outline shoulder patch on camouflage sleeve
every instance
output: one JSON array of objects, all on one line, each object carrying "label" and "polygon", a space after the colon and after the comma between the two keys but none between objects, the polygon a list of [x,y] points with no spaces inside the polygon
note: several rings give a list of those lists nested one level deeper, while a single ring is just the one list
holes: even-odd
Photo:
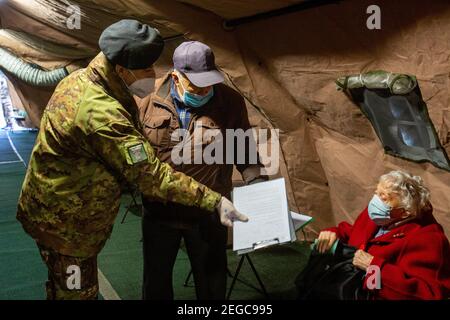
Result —
[{"label": "shoulder patch on camouflage sleeve", "polygon": [[130,157],[132,164],[135,164],[144,161],[148,159],[148,156],[143,144],[144,143],[139,143],[141,144],[138,144],[131,146],[128,147],[128,153]]}]

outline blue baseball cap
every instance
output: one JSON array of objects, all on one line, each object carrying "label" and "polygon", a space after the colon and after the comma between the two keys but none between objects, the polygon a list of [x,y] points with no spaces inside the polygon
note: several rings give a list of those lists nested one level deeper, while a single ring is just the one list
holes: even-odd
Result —
[{"label": "blue baseball cap", "polygon": [[181,72],[197,87],[207,87],[224,81],[224,77],[216,68],[214,55],[210,47],[198,41],[187,41],[189,42],[184,42],[175,49],[173,56],[174,69],[175,69]]}]

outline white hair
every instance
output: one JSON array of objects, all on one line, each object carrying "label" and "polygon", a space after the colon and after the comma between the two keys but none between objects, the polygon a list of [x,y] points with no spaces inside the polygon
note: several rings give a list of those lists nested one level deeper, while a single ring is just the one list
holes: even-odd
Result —
[{"label": "white hair", "polygon": [[405,172],[396,170],[398,171],[392,171],[381,176],[379,180],[380,183],[386,183],[388,189],[399,194],[400,198],[400,205],[407,211],[416,216],[419,215],[423,208],[427,207],[430,202],[430,193],[428,188],[424,186],[422,178],[419,176],[414,176]]}]

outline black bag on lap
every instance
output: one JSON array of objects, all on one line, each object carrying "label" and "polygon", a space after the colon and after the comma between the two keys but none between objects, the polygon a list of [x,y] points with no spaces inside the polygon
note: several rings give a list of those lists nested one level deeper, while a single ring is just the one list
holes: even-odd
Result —
[{"label": "black bag on lap", "polygon": [[370,297],[368,291],[363,290],[363,284],[365,272],[355,267],[352,263],[356,248],[344,244],[339,241],[334,254],[329,253],[321,254],[315,249],[312,251],[307,265],[297,277],[295,281],[298,294],[298,299],[303,300],[366,300]]}]

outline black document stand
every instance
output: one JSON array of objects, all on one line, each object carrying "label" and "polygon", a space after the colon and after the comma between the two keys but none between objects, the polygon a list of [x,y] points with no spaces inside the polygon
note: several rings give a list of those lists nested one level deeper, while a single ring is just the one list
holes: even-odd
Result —
[{"label": "black document stand", "polygon": [[[242,255],[239,261],[238,266],[236,270],[234,275],[227,269],[228,276],[233,278],[231,285],[227,293],[226,300],[229,300],[235,285],[236,281],[239,281],[247,286],[252,288],[261,293],[262,293],[268,300],[269,296],[261,279],[248,253]],[[238,278],[241,268],[246,258],[259,284],[260,288],[256,288],[256,287]],[[191,269],[184,283],[184,285],[186,288],[189,284],[190,279],[193,273]]]},{"label": "black document stand", "polygon": [[123,224],[129,212],[134,208],[138,208],[142,209],[140,204],[138,204],[137,199],[139,196],[139,190],[137,189],[133,189],[129,191],[129,195],[130,194],[132,199],[131,199],[130,203],[126,206],[126,210],[121,221],[121,224]]},{"label": "black document stand", "polygon": [[244,282],[247,285],[262,293],[268,299],[269,297],[264,285],[252,261],[248,253],[241,255],[241,257],[238,266],[234,275],[233,278],[232,282],[227,294],[226,300],[229,300],[233,290],[235,284],[238,279],[239,274],[242,266],[245,259],[247,259],[248,262],[260,286],[260,289],[254,287]]},{"label": "black document stand", "polygon": [[[241,282],[238,278],[240,271],[245,259],[247,259],[248,262],[260,286],[260,289],[254,287],[254,286],[244,283],[245,284],[253,288],[261,293],[262,293],[268,300],[269,296],[261,279],[249,255],[250,252],[244,253],[241,257],[237,268],[235,273],[229,290],[226,299],[229,300],[236,281],[238,280]],[[265,246],[271,243],[273,244],[280,243],[279,238],[273,238],[275,239],[261,241],[253,244],[253,250],[258,248],[262,248],[261,245]]]}]

